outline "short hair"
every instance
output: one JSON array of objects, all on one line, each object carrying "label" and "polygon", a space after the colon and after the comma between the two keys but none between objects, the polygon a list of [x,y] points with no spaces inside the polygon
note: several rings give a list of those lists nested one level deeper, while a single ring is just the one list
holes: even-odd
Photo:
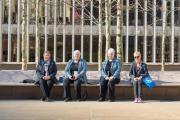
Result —
[{"label": "short hair", "polygon": [[82,53],[78,50],[74,50],[73,53],[73,55],[78,52],[79,53],[81,54]]},{"label": "short hair", "polygon": [[134,56],[137,55],[141,57],[141,55],[140,51],[135,51],[134,54]]},{"label": "short hair", "polygon": [[115,55],[115,50],[113,48],[109,48],[107,52],[107,53],[111,52],[112,54],[112,51]]},{"label": "short hair", "polygon": [[51,52],[49,50],[45,50],[47,51],[44,51],[43,55],[46,54],[50,54],[51,56]]}]

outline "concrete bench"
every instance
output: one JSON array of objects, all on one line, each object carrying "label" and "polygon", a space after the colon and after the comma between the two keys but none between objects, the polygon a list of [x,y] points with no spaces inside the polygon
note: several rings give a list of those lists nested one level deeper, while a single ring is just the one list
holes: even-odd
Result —
[{"label": "concrete bench", "polygon": [[[13,70],[9,71],[5,70],[1,70],[0,73],[0,99],[39,99],[41,95],[41,93],[39,87],[29,83],[18,83],[21,81],[25,79],[32,79],[33,77],[34,71],[23,71]],[[172,71],[174,72],[168,71],[164,72],[156,71],[151,71],[149,72],[152,78],[156,81],[157,85],[156,87],[151,90],[147,89],[144,85],[143,88],[143,98],[146,99],[166,99],[175,100],[180,99],[180,72],[178,71]],[[129,72],[127,71],[122,71],[121,74],[121,80],[120,84],[116,84],[116,98],[119,99],[132,99],[133,95],[132,85],[129,82]],[[86,84],[82,84],[82,91],[86,90],[88,94],[88,99],[97,99],[99,94],[99,84],[100,72],[94,71],[88,71],[87,74],[89,83],[92,83],[87,85]],[[63,97],[63,90],[62,83],[59,83],[53,87],[52,94],[52,98],[57,99],[62,99]],[[57,78],[63,75],[65,73],[62,71],[58,71]]]}]

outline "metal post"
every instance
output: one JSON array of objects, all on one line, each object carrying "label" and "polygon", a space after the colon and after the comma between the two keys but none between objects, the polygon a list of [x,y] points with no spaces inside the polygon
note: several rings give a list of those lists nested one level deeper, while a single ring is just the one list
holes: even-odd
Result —
[{"label": "metal post", "polygon": [[147,60],[147,0],[144,0],[144,10],[145,8],[144,13],[144,49],[143,52],[144,50],[143,59],[146,64]]},{"label": "metal post", "polygon": [[3,57],[2,52],[3,54],[2,50],[3,52],[2,43],[2,8],[3,8],[2,4],[2,0],[0,0],[0,17],[1,15],[0,20],[0,62],[1,62]]},{"label": "metal post", "polygon": [[83,36],[84,32],[84,0],[82,0],[82,4],[81,9],[82,9],[81,14],[81,58],[83,58],[83,56],[84,50],[83,52],[84,44],[84,34]]},{"label": "metal post", "polygon": [[29,11],[30,13],[29,8],[30,2],[31,1],[27,0],[27,23],[26,21],[27,25],[27,34],[26,39],[27,37],[27,62],[29,62]]},{"label": "metal post", "polygon": [[65,61],[66,57],[65,53],[66,55],[65,49],[66,51],[66,0],[64,0],[63,7],[63,64]]},{"label": "metal post", "polygon": [[47,32],[48,18],[48,0],[45,0],[45,50],[48,50],[48,37]]},{"label": "metal post", "polygon": [[171,54],[170,58],[172,58],[170,60],[173,65],[174,62],[174,41],[175,37],[174,26],[174,2],[176,1],[172,0],[171,1]]},{"label": "metal post", "polygon": [[11,37],[11,0],[9,0],[8,3],[9,3],[8,8],[8,62],[11,62],[11,52],[12,48],[11,45],[12,44]]},{"label": "metal post", "polygon": [[126,3],[126,48],[125,57],[126,55],[125,62],[128,63],[129,61],[129,0],[127,0]]},{"label": "metal post", "polygon": [[152,59],[153,63],[156,63],[156,6],[157,8],[156,4],[156,0],[153,0],[153,40],[152,45],[153,43],[152,47],[153,45],[152,54],[153,52],[152,56]]},{"label": "metal post", "polygon": [[93,0],[91,0],[91,12],[90,25],[90,63],[92,63],[92,57],[93,53],[92,55],[93,50],[92,52],[93,46],[93,27],[92,29],[93,25]]},{"label": "metal post", "polygon": [[17,23],[17,62],[20,62],[20,26],[21,16],[20,18],[21,14],[21,10],[20,6],[21,4],[21,0],[18,0],[18,16],[17,20],[18,18]]},{"label": "metal post", "polygon": [[73,57],[73,52],[75,48],[75,38],[74,34],[75,26],[75,17],[74,19],[75,15],[74,17],[75,13],[75,0],[71,1],[73,2],[72,9],[72,55]]},{"label": "metal post", "polygon": [[138,33],[139,35],[138,26],[138,0],[135,0],[135,48],[134,48],[136,52],[138,49]]},{"label": "metal post", "polygon": [[57,58],[57,34],[56,36],[57,33],[56,29],[57,21],[57,11],[56,13],[57,9],[57,0],[54,0],[54,59],[55,63],[57,60],[56,56]]}]

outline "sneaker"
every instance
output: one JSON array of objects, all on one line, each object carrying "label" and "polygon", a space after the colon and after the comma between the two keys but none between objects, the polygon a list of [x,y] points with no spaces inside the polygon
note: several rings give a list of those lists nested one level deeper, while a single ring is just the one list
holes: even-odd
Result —
[{"label": "sneaker", "polygon": [[100,102],[102,102],[106,100],[102,97],[101,97],[97,100]]},{"label": "sneaker", "polygon": [[71,101],[73,99],[69,98],[65,98],[64,101],[67,102]]},{"label": "sneaker", "polygon": [[43,97],[39,100],[44,101],[45,101],[45,98]]},{"label": "sneaker", "polygon": [[138,98],[135,98],[134,101],[134,103],[138,103]]},{"label": "sneaker", "polygon": [[115,99],[109,99],[109,102],[115,102]]},{"label": "sneaker", "polygon": [[142,103],[142,99],[140,98],[138,98],[138,103]]}]

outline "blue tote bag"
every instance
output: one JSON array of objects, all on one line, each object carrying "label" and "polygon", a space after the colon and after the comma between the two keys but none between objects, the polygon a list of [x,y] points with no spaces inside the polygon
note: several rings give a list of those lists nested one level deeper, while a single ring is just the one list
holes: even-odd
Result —
[{"label": "blue tote bag", "polygon": [[144,84],[147,88],[151,89],[156,86],[155,80],[154,82],[151,77],[149,76],[151,75],[147,75],[143,77],[142,80]]}]

